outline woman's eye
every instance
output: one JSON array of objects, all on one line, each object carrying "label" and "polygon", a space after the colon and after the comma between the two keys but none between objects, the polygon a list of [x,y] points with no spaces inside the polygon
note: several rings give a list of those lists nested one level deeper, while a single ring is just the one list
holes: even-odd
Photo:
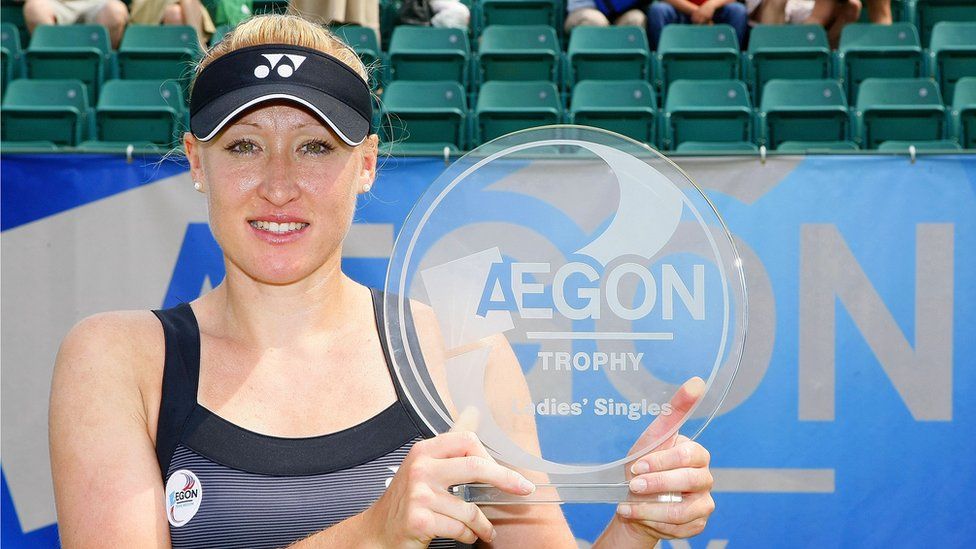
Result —
[{"label": "woman's eye", "polygon": [[256,148],[256,146],[253,142],[245,140],[240,140],[230,144],[227,148],[227,150],[233,153],[238,154],[250,154],[254,152]]},{"label": "woman's eye", "polygon": [[333,147],[327,143],[323,141],[313,141],[305,144],[302,148],[303,152],[315,155],[324,154],[332,151]]}]

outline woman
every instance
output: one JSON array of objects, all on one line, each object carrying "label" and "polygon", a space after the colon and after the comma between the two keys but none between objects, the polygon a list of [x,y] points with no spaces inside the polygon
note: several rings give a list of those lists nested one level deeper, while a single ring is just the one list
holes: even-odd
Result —
[{"label": "woman", "polygon": [[[484,481],[516,495],[532,492],[533,482],[493,462],[471,431],[473,419],[463,413],[453,432],[436,436],[419,428],[394,384],[382,342],[380,294],[353,282],[340,271],[342,244],[351,222],[358,194],[368,192],[376,174],[378,136],[369,133],[370,103],[367,72],[354,53],[327,31],[293,16],[260,16],[245,22],[214,47],[200,63],[191,97],[191,130],[183,139],[196,189],[207,196],[211,229],[224,254],[226,277],[218,287],[191,303],[163,311],[112,312],[84,319],[66,336],[58,356],[51,398],[50,435],[60,534],[66,546],[150,547],[280,547],[454,547],[459,542],[495,547],[576,547],[558,506],[521,506],[482,510],[447,493],[449,485]],[[682,504],[622,506],[597,546],[648,547],[660,538],[698,534],[712,509],[707,451],[694,442],[684,440],[635,464],[634,491],[686,493]],[[421,309],[415,310],[418,333],[428,331],[435,322]],[[694,403],[702,387],[690,383],[676,400]]]}]

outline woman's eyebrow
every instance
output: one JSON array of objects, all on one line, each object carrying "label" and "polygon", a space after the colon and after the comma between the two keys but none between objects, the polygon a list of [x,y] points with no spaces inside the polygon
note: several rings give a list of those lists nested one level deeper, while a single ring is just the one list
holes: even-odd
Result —
[{"label": "woman's eyebrow", "polygon": [[[320,123],[316,121],[311,122],[302,122],[291,126],[285,129],[301,129],[307,127],[320,125]],[[254,127],[260,129],[264,127],[258,122],[254,121],[241,121],[234,125],[245,125]]]}]

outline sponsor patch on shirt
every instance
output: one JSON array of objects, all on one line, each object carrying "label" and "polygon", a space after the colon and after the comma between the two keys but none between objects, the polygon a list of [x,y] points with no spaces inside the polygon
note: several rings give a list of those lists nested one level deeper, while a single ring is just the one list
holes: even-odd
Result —
[{"label": "sponsor patch on shirt", "polygon": [[197,476],[191,471],[187,469],[181,469],[174,472],[169,478],[166,485],[166,505],[167,519],[173,527],[180,527],[189,522],[197,512],[201,504],[203,496],[202,484]]}]

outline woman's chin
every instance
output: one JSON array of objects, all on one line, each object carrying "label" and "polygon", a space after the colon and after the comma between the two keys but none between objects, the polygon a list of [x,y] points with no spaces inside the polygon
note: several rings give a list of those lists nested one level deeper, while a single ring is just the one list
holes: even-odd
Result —
[{"label": "woman's chin", "polygon": [[252,268],[247,270],[247,274],[253,279],[265,284],[276,285],[288,285],[305,279],[316,270],[303,262],[290,262],[284,263],[274,262],[272,263],[264,263],[260,265],[253,265]]}]

